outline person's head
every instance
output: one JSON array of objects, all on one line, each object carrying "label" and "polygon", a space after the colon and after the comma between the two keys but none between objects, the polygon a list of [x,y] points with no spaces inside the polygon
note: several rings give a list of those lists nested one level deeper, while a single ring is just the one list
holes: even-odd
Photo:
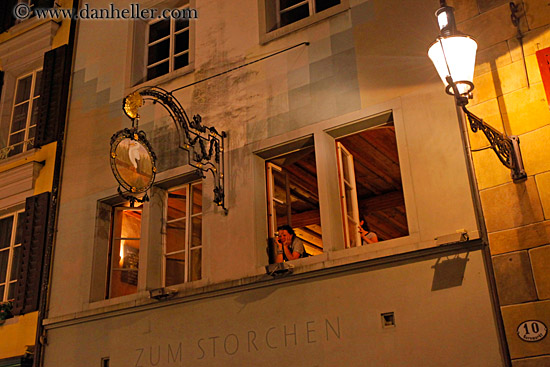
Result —
[{"label": "person's head", "polygon": [[281,242],[281,243],[286,244],[290,243],[295,233],[291,226],[287,225],[283,225],[279,227],[278,228],[278,236]]},{"label": "person's head", "polygon": [[362,220],[360,222],[360,227],[364,230],[368,232],[370,231],[369,227],[366,221]]}]

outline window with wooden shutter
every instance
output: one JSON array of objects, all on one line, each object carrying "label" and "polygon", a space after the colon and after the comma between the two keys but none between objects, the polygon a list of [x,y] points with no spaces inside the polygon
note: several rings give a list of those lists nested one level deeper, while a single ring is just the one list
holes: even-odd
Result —
[{"label": "window with wooden shutter", "polygon": [[38,147],[56,141],[61,138],[64,130],[70,75],[70,64],[71,60],[68,46],[65,45],[44,53],[44,60],[40,96],[36,131],[35,146]]},{"label": "window with wooden shutter", "polygon": [[27,198],[23,218],[21,254],[21,261],[19,268],[15,290],[13,313],[17,315],[34,311],[38,309],[42,272],[43,260],[47,231],[48,214],[50,193],[48,192],[42,194]]}]

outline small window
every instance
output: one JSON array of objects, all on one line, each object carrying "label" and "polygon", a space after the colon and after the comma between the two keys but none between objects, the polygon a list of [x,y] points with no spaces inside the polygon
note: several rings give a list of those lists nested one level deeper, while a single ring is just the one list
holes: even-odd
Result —
[{"label": "small window", "polygon": [[14,98],[14,102],[8,140],[8,146],[13,147],[9,153],[8,156],[12,156],[21,153],[30,149],[34,146],[34,140],[38,113],[40,93],[40,86],[42,71],[39,70],[24,76],[17,79]]},{"label": "small window", "polygon": [[19,212],[0,218],[0,302],[13,300],[15,295],[15,287],[17,280],[17,276],[21,260],[22,226],[23,228],[23,212]]},{"label": "small window", "polygon": [[284,225],[289,225],[294,230],[296,237],[302,241],[307,254],[316,255],[323,252],[322,230],[320,216],[316,161],[313,143],[311,139],[311,145],[306,145],[293,152],[270,159],[266,162],[267,193],[268,203],[268,222],[269,236],[274,242],[278,228]]},{"label": "small window", "polygon": [[202,279],[202,182],[187,184],[167,191],[166,222],[164,254],[165,286],[169,286]]},{"label": "small window", "polygon": [[188,19],[181,19],[169,18],[149,23],[147,43],[146,78],[150,80],[182,68],[189,65],[190,39],[190,24]]},{"label": "small window", "polygon": [[394,125],[390,122],[385,124],[335,139],[338,157],[338,171],[346,248],[367,245],[377,242],[409,235],[405,206]]},{"label": "small window", "polygon": [[268,4],[266,6],[267,11],[273,8],[269,2],[275,1],[275,14],[267,14],[267,19],[271,18],[275,15],[275,24],[268,28],[269,31],[280,28],[306,18],[340,4],[341,0],[267,0]]},{"label": "small window", "polygon": [[139,257],[141,233],[141,208],[118,207],[114,207],[112,213],[112,222],[111,243],[109,255],[110,259],[109,263],[110,265],[107,298],[112,298],[136,293],[138,282]]}]

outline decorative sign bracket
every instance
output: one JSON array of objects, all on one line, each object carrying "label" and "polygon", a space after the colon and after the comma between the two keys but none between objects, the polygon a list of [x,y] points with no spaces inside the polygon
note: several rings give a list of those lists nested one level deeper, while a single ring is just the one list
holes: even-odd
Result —
[{"label": "decorative sign bracket", "polygon": [[[200,115],[194,115],[191,121],[180,103],[170,92],[158,87],[145,87],[137,90],[123,99],[123,109],[125,113],[132,121],[132,129],[124,129],[115,134],[111,141],[111,158],[113,162],[113,143],[117,140],[116,136],[127,130],[135,135],[138,130],[139,115],[138,110],[148,100],[161,104],[169,113],[177,128],[179,139],[179,148],[188,151],[188,163],[197,169],[198,173],[204,178],[206,172],[210,171],[214,179],[214,202],[227,212],[225,206],[224,175],[223,171],[224,163],[224,139],[227,135],[223,130],[220,134],[214,127],[204,126]],[[114,169],[115,176],[123,188],[133,193],[132,188],[135,188],[137,192],[145,192],[152,184],[154,180],[156,156],[145,138],[145,133],[141,130],[137,135],[141,142],[145,142],[144,146],[148,146],[152,157],[152,179],[146,190],[138,191],[136,186],[128,187],[122,183]],[[134,200],[148,200],[147,193],[143,198]]]}]

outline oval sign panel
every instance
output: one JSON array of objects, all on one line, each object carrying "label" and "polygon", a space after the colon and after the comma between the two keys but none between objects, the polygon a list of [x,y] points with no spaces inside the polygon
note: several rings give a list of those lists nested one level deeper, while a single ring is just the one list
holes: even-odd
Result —
[{"label": "oval sign panel", "polygon": [[544,339],[547,334],[547,329],[546,325],[542,322],[537,320],[528,320],[530,321],[525,321],[520,324],[517,329],[517,333],[519,338],[527,342],[536,342]]}]

